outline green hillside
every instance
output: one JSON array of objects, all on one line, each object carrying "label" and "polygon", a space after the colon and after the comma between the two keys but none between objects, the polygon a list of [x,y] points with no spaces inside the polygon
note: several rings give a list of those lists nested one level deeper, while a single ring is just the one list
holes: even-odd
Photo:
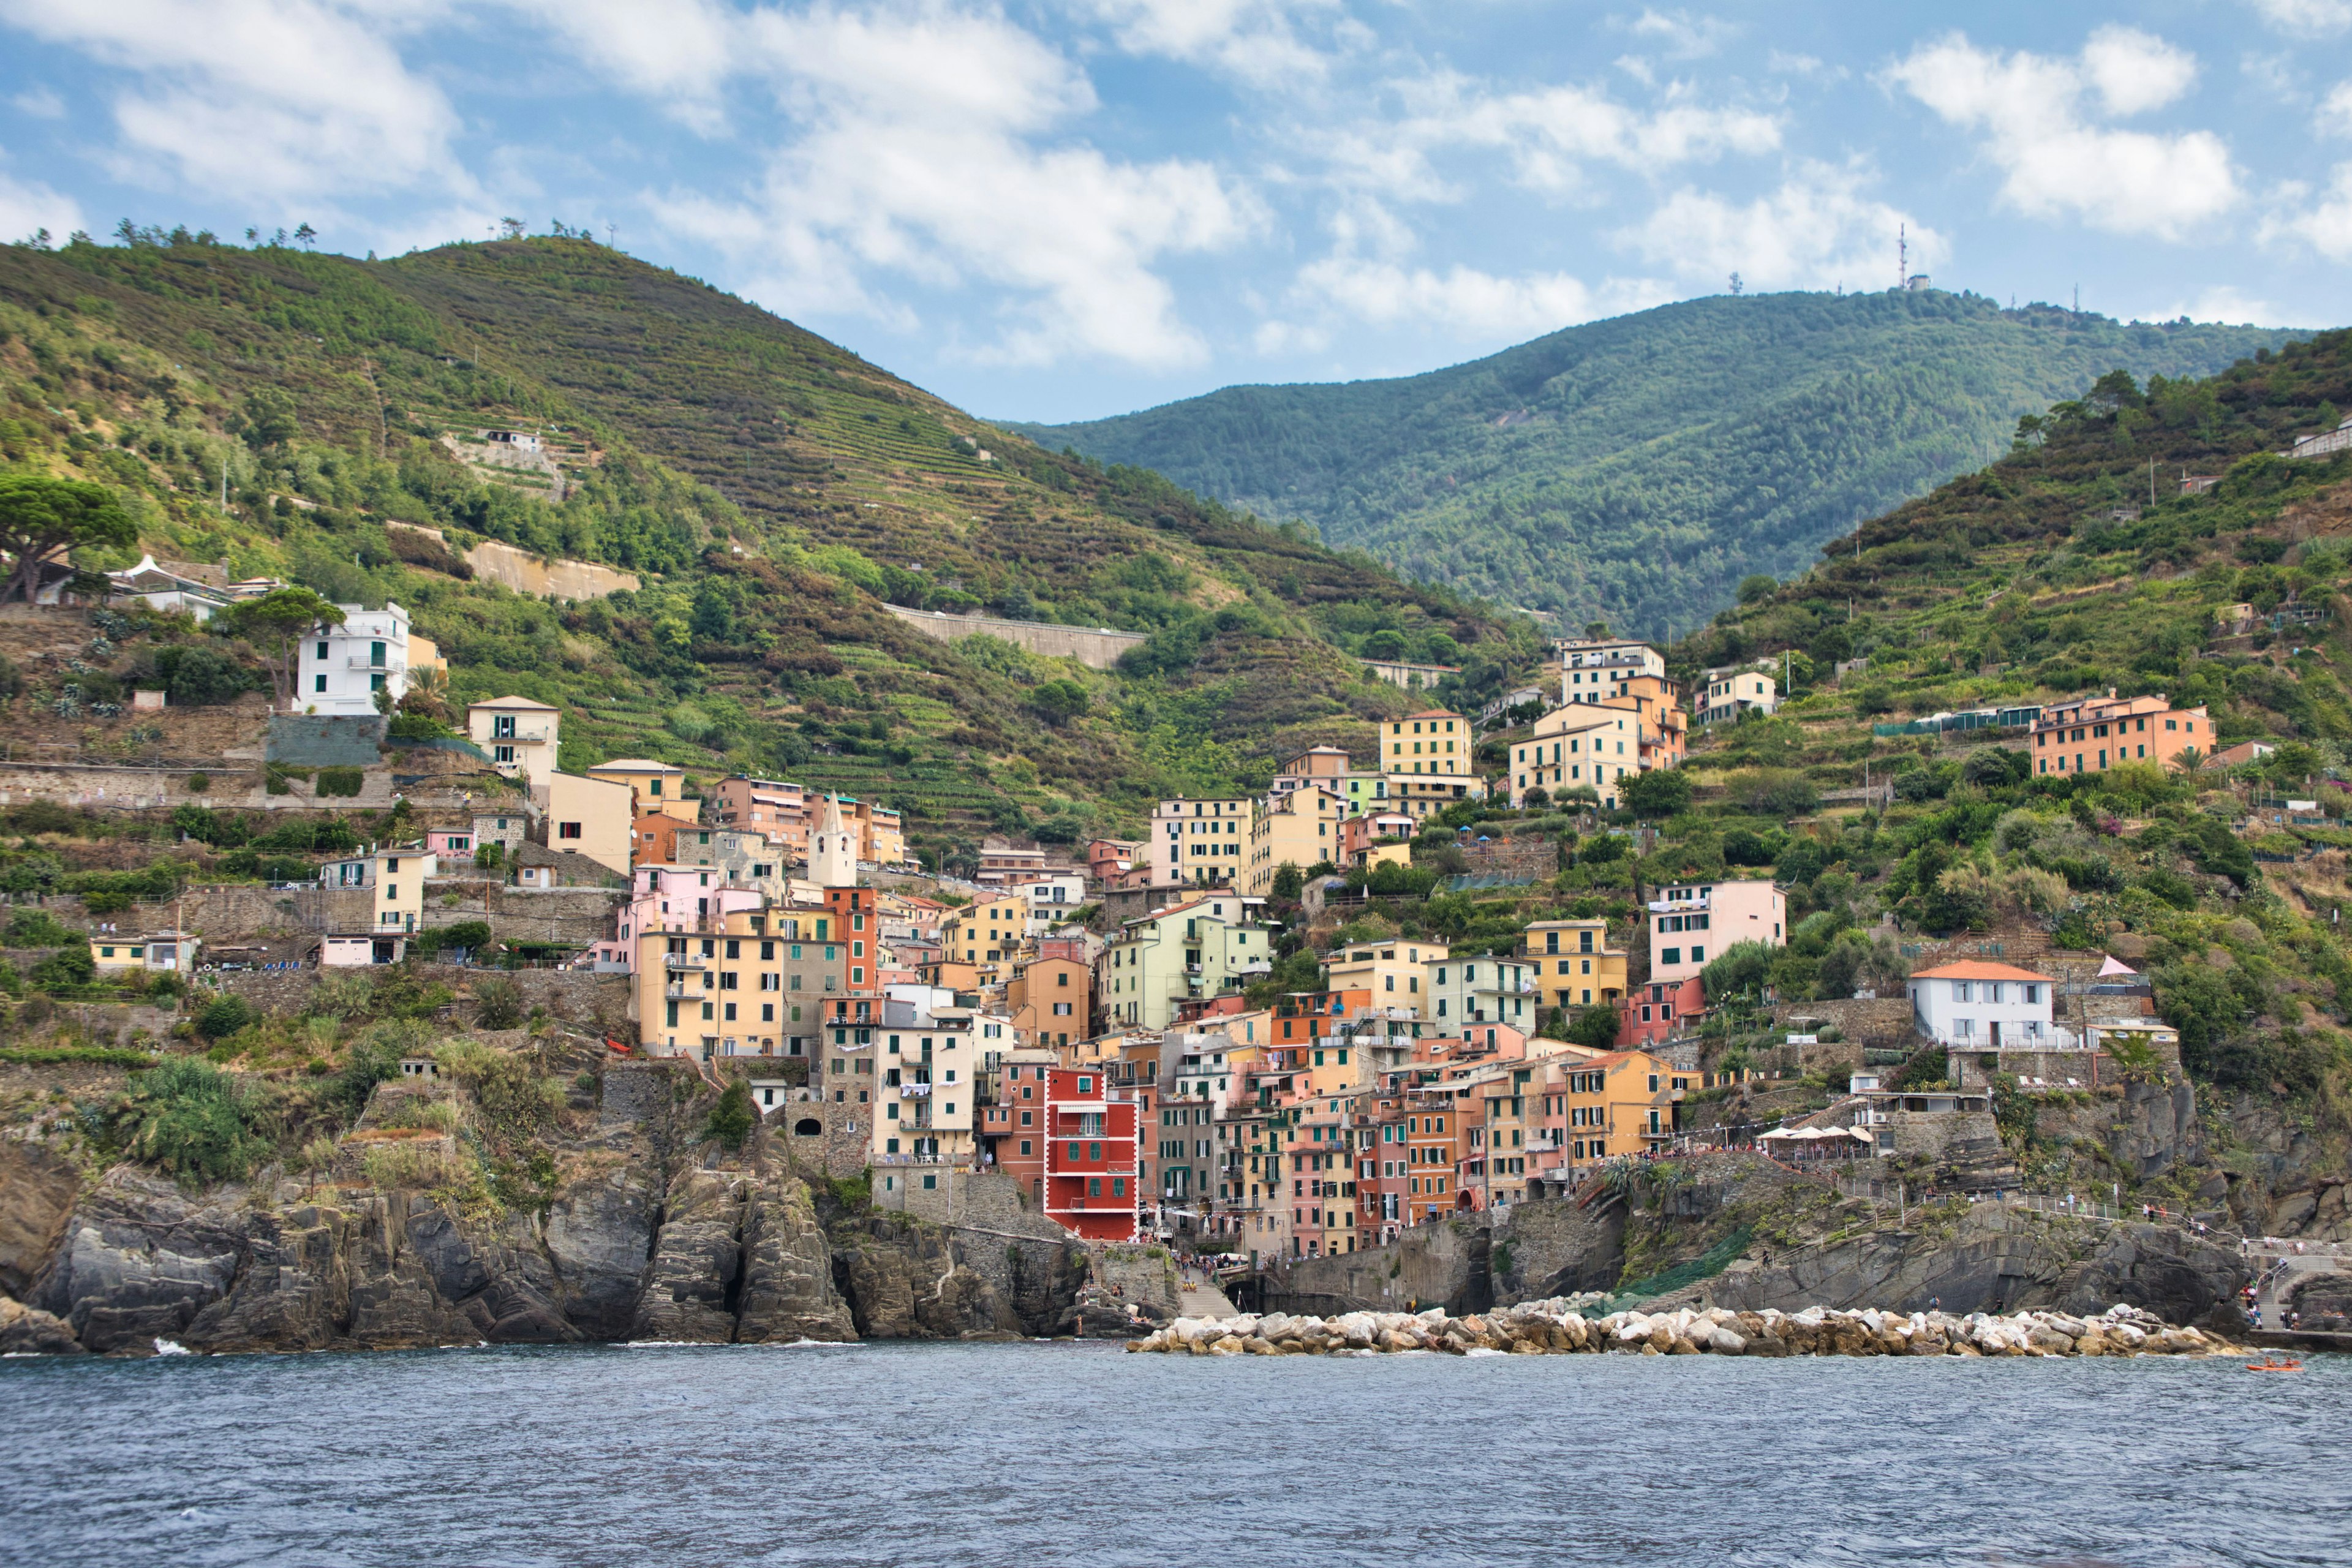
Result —
[{"label": "green hillside", "polygon": [[2000,454],[2018,416],[2078,395],[2108,369],[2175,377],[2208,374],[2288,333],[2178,322],[2146,326],[2041,307],[2007,311],[1980,298],[1931,291],[1841,296],[1798,294],[1702,299],[1564,331],[1471,363],[1407,378],[1327,385],[1241,386],[1118,418],[1024,429],[1044,444],[1157,470],[1200,492],[1270,517],[1307,519],[1335,544],[1362,548],[1401,571],[1578,626],[1596,616],[1643,635],[1663,636],[1727,603],[1744,576],[1799,570],[1826,540]]},{"label": "green hillside", "polygon": [[[626,752],[665,757],[698,771],[767,769],[898,805],[941,845],[997,826],[1115,827],[1160,790],[1233,788],[1265,776],[1276,747],[1302,738],[1358,740],[1404,695],[1369,679],[1350,652],[1383,631],[1419,650],[1464,657],[1488,685],[1529,653],[1528,628],[1322,548],[1307,531],[1267,529],[1147,474],[1045,453],[741,300],[572,236],[446,247],[377,263],[143,230],[121,244],[0,247],[0,446],[9,465],[100,479],[128,499],[155,554],[281,574],[343,602],[398,598],[450,657],[458,701],[513,690],[571,707],[566,763]],[[923,637],[884,613],[886,601],[1153,633],[1127,673],[1098,673],[982,639],[950,647]],[[584,605],[555,606],[470,581],[455,553],[485,538],[639,572],[643,588]],[[542,431],[563,481],[466,462],[440,440],[503,426]],[[448,550],[406,528],[402,521],[444,530]]]}]

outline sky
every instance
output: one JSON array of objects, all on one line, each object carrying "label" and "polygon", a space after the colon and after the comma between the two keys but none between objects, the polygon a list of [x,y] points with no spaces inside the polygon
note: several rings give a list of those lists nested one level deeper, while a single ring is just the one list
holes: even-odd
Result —
[{"label": "sky", "polygon": [[1578,322],[1713,292],[1889,288],[1907,233],[1911,271],[2001,300],[2073,302],[2116,316],[2322,327],[2352,321],[2352,0],[2160,0],[1919,6],[1801,1],[1665,7],[1480,0],[0,0],[0,238],[180,223],[232,238],[311,224],[323,248],[379,256],[560,221],[758,302],[987,417],[1064,420],[1126,412],[1232,384],[1391,376],[1456,363]]}]

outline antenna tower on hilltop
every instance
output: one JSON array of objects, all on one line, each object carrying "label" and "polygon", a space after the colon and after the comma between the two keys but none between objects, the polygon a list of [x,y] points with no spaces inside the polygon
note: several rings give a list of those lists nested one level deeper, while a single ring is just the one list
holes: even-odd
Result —
[{"label": "antenna tower on hilltop", "polygon": [[1907,225],[1898,224],[1898,269],[1897,290],[1901,291],[1908,287],[1907,253]]}]

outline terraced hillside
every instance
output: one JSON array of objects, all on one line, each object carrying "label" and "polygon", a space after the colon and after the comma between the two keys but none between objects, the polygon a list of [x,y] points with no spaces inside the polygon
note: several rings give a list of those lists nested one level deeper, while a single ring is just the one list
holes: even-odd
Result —
[{"label": "terraced hillside", "polygon": [[[1369,724],[1404,701],[1350,657],[1373,637],[1470,667],[1474,684],[1499,685],[1532,651],[1526,627],[1192,496],[1153,475],[1051,454],[991,427],[814,335],[698,283],[569,237],[448,247],[377,263],[143,231],[123,245],[0,248],[0,443],[9,462],[98,479],[133,499],[144,543],[161,556],[283,574],[345,603],[397,597],[451,657],[457,700],[513,690],[572,708],[566,763],[635,751],[711,773],[729,766],[777,770],[898,805],[942,845],[990,826],[1115,826],[1160,790],[1234,788],[1268,772],[1275,749],[1301,738],[1369,742]],[[1151,637],[1124,671],[1105,675],[982,638],[943,647],[882,613],[883,602],[1144,631]],[[472,581],[455,555],[484,537],[639,573],[642,589],[576,606],[536,603]],[[562,482],[484,467],[476,437],[506,427],[540,435]]]}]

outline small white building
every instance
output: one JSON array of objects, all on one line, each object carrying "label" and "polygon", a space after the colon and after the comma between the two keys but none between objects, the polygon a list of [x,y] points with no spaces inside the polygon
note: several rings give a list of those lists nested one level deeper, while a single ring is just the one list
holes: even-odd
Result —
[{"label": "small white building", "polygon": [[2054,979],[2034,972],[1994,963],[1966,960],[1916,972],[1907,983],[1918,1032],[1946,1046],[1991,1050],[2055,1047],[2053,1022]]},{"label": "small white building", "polygon": [[1753,710],[1769,716],[1776,710],[1779,700],[1777,685],[1770,675],[1754,668],[1729,668],[1707,670],[1696,717],[1698,723],[1706,724],[1737,720],[1743,712]]},{"label": "small white building", "polygon": [[405,694],[410,665],[410,616],[404,608],[389,601],[382,610],[369,610],[356,605],[339,605],[347,616],[342,626],[316,627],[301,643],[295,701],[298,710],[325,715],[370,715],[378,711],[375,693],[387,690],[394,702]]},{"label": "small white building", "polygon": [[1085,874],[1076,870],[1056,871],[1044,873],[1036,879],[1025,882],[1022,887],[1029,900],[1033,916],[1051,919],[1087,903]]},{"label": "small white building", "polygon": [[110,976],[133,971],[154,973],[178,973],[192,970],[201,944],[200,939],[173,930],[131,936],[102,934],[90,938],[90,952],[95,967],[100,975]]},{"label": "small white building", "polygon": [[556,766],[560,728],[560,710],[515,694],[488,701],[470,704],[466,711],[468,739],[488,754],[494,767],[505,777],[525,780],[535,800],[545,802]]}]

